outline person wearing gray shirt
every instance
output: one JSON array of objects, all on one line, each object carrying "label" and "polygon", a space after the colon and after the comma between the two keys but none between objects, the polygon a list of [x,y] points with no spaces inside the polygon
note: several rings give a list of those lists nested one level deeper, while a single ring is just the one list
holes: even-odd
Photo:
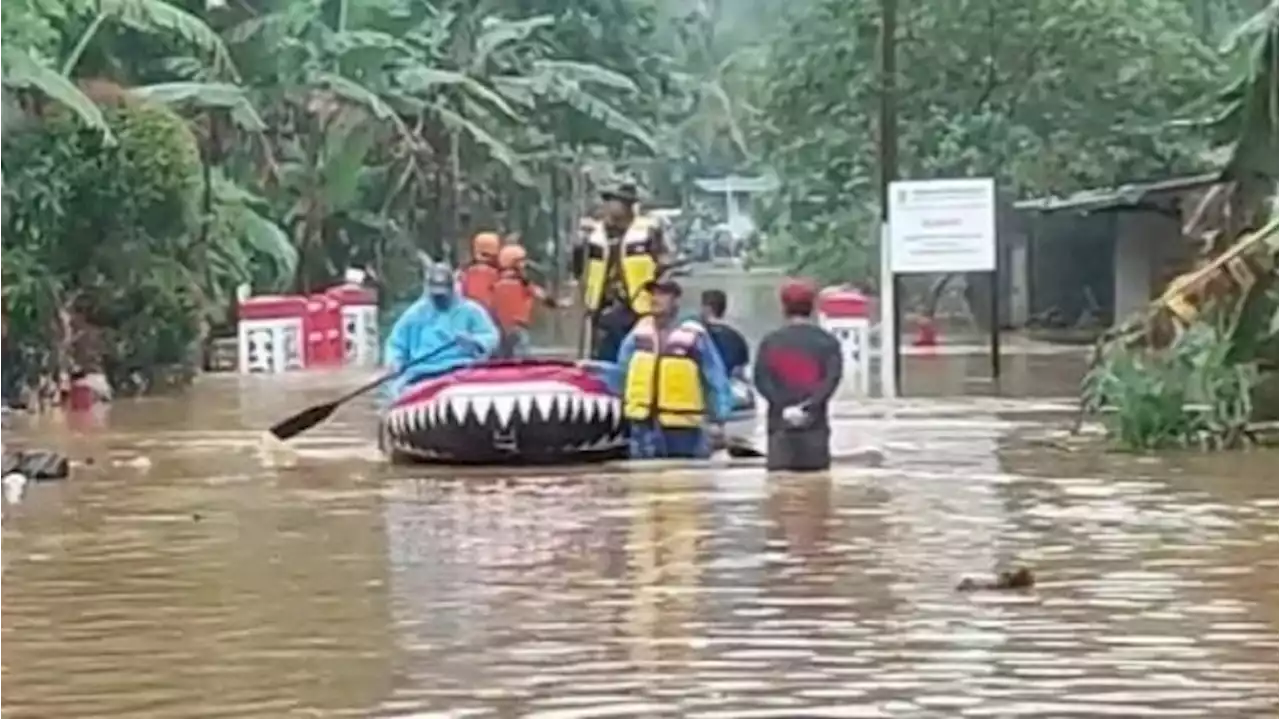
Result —
[{"label": "person wearing gray shirt", "polygon": [[768,403],[767,429],[768,437],[767,467],[771,470],[820,471],[829,468],[831,462],[830,441],[829,402],[841,380],[843,363],[839,341],[830,333],[815,324],[813,319],[817,290],[807,281],[792,280],[783,285],[780,294],[786,324],[766,335],[758,347],[753,379],[757,389]]}]

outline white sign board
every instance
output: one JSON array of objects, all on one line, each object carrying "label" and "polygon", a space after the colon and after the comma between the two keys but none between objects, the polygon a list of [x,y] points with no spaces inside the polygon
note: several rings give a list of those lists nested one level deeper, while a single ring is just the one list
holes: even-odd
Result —
[{"label": "white sign board", "polygon": [[996,270],[995,184],[992,178],[895,181],[891,183],[889,194],[889,254],[892,273],[942,273],[976,271],[992,271]]}]

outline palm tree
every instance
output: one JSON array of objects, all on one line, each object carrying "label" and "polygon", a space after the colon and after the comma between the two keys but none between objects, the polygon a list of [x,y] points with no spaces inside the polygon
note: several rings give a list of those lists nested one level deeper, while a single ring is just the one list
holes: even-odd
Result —
[{"label": "palm tree", "polygon": [[[630,79],[592,64],[556,59],[552,44],[540,36],[555,27],[550,15],[511,20],[475,12],[454,12],[388,2],[350,6],[344,1],[328,16],[320,5],[286,1],[274,9],[240,18],[225,32],[236,54],[259,60],[241,63],[257,70],[247,80],[251,95],[263,109],[280,161],[275,194],[284,201],[282,212],[302,255],[303,284],[321,280],[352,252],[344,244],[353,232],[396,237],[400,246],[429,233],[431,253],[445,251],[446,237],[460,238],[464,215],[504,187],[534,188],[538,185],[531,167],[557,142],[556,120],[568,110],[641,147],[654,147],[647,131],[613,106],[612,99],[636,91]],[[366,200],[380,196],[372,208]]]}]

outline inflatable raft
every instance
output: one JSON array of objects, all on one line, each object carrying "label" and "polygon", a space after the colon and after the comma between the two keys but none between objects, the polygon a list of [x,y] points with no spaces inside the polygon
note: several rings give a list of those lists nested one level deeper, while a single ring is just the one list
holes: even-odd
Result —
[{"label": "inflatable raft", "polygon": [[[627,432],[620,399],[611,392],[607,378],[616,367],[610,363],[541,359],[493,360],[408,386],[382,414],[378,436],[384,453],[395,463],[494,464],[563,464],[608,462],[627,456]],[[737,406],[729,426],[754,425],[756,408],[754,392],[746,383],[735,383]]]}]

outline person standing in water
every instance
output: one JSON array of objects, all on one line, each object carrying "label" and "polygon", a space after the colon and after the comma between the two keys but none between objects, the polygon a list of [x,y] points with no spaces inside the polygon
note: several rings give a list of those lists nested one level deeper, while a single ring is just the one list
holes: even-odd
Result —
[{"label": "person standing in water", "polygon": [[724,320],[727,307],[727,296],[722,290],[712,289],[703,291],[701,298],[701,318],[718,350],[724,363],[726,370],[730,376],[745,378],[745,372],[750,360],[750,351],[748,343],[742,334]]},{"label": "person standing in water", "polygon": [[457,294],[454,274],[448,265],[434,262],[425,269],[424,294],[400,315],[391,330],[385,346],[383,364],[392,372],[404,371],[389,388],[394,397],[405,387],[420,380],[441,375],[484,359],[496,351],[499,341],[499,332],[488,311],[477,303]]},{"label": "person standing in water", "polygon": [[780,296],[786,324],[766,335],[758,347],[754,375],[755,386],[768,403],[767,431],[768,435],[767,467],[771,470],[818,471],[828,469],[831,463],[830,442],[829,403],[841,380],[843,368],[842,350],[838,340],[813,322],[817,290],[810,282],[790,279],[782,286]]},{"label": "person standing in water", "polygon": [[732,412],[733,398],[723,363],[704,326],[695,319],[682,319],[678,316],[681,288],[677,282],[666,280],[646,284],[653,301],[652,313],[640,318],[621,344],[617,363],[621,372],[624,417],[630,422],[631,457],[639,459],[668,458],[700,458],[710,456],[713,436],[723,435],[723,421]]}]

